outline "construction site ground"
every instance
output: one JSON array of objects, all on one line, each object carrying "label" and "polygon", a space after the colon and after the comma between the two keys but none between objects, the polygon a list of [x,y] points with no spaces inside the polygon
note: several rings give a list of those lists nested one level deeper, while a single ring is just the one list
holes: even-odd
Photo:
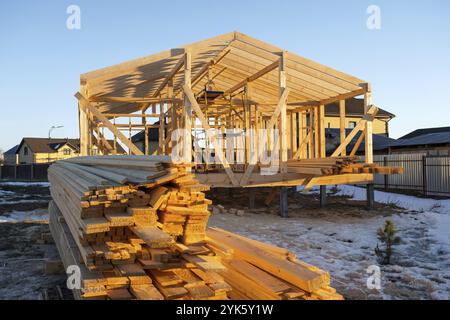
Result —
[{"label": "construction site ground", "polygon": [[[295,190],[289,190],[289,218],[278,217],[278,196],[267,206],[264,202],[275,189],[258,189],[256,193],[255,208],[249,209],[248,190],[242,189],[229,190],[219,189],[210,192],[207,196],[214,201],[214,213],[210,220],[210,226],[216,226],[265,242],[289,249],[300,259],[329,272],[332,277],[332,285],[347,299],[450,299],[450,200],[436,200],[376,191],[376,208],[372,212],[365,209],[365,189],[349,186],[339,186],[339,188],[328,188],[328,205],[324,208],[319,207],[317,189],[304,194]],[[47,183],[0,182],[0,299],[71,299],[70,293],[65,287],[66,279],[64,273],[44,272],[46,261],[54,263],[57,258],[56,247],[44,235],[49,232],[47,221],[47,206],[50,199]],[[386,219],[392,219],[397,229],[402,242],[397,245],[390,265],[379,265],[374,251],[377,241],[376,230],[383,225]],[[381,289],[367,288],[368,267],[372,265],[379,266],[381,271]]]}]

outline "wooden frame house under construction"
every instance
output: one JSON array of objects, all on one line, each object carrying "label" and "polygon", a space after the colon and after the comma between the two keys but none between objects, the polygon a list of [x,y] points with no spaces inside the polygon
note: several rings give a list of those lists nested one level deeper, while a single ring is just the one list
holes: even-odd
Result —
[{"label": "wooden frame house under construction", "polygon": [[[131,134],[144,130],[146,134],[152,128],[158,128],[159,147],[154,154],[171,155],[176,147],[184,162],[193,164],[192,170],[200,182],[215,187],[306,186],[344,184],[372,184],[374,173],[388,174],[400,172],[394,168],[376,167],[372,164],[372,122],[379,108],[372,104],[370,83],[237,32],[232,32],[199,42],[90,72],[81,75],[81,85],[78,94],[81,155],[90,155],[94,144],[106,154],[115,154],[118,143],[128,149],[130,154],[139,155],[148,154],[147,141],[142,151],[131,142]],[[340,118],[340,144],[327,158],[324,116],[326,104],[339,102]],[[348,135],[345,130],[345,99],[364,95],[365,114]],[[258,155],[263,148],[270,155],[276,155],[277,170],[262,174],[266,165]],[[353,156],[363,142],[365,146],[365,163],[355,163]],[[199,151],[212,150],[214,162],[204,156],[199,156]],[[178,128],[190,133],[173,140],[174,133]],[[347,145],[361,131],[353,150],[347,150]],[[231,131],[236,132],[231,139],[221,139]],[[261,135],[260,132],[276,132],[280,134]]]}]

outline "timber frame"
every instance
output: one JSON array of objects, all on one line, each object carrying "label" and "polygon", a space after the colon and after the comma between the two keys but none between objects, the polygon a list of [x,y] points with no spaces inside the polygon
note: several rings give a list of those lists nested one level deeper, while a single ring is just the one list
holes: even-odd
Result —
[{"label": "timber frame", "polygon": [[[76,96],[78,100],[81,155],[90,155],[94,144],[106,154],[115,154],[119,143],[135,155],[149,154],[147,139],[142,151],[131,142],[131,134],[144,129],[146,138],[149,129],[158,127],[159,147],[154,154],[169,155],[180,143],[184,163],[191,163],[198,180],[213,187],[306,186],[357,183],[369,184],[373,179],[373,173],[352,173],[329,175],[313,175],[288,172],[287,161],[297,160],[327,158],[324,116],[327,104],[339,102],[341,126],[340,131],[341,144],[330,157],[353,156],[364,139],[365,151],[365,162],[371,164],[373,160],[372,147],[372,121],[378,109],[372,104],[370,83],[278,48],[238,32],[232,32],[220,36],[109,67],[82,74],[80,89]],[[346,135],[345,126],[345,99],[364,95],[365,114],[350,134]],[[278,169],[271,175],[261,175],[262,164],[256,151],[266,148],[270,154],[278,154]],[[219,139],[230,129],[239,129],[231,146]],[[209,163],[205,157],[198,156],[198,150],[209,149],[214,153],[216,163]],[[280,134],[261,141],[259,133],[263,130],[276,128]],[[363,131],[350,154],[346,154],[348,144],[359,131]],[[176,129],[184,129],[191,133],[178,140],[171,139]],[[106,140],[111,138],[115,141],[112,145]],[[210,93],[219,93],[211,97]]]}]

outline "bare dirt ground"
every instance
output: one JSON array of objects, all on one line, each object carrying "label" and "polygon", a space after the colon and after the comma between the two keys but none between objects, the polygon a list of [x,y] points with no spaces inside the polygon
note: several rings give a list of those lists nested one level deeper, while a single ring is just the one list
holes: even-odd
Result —
[{"label": "bare dirt ground", "polygon": [[66,274],[45,274],[44,269],[46,260],[54,261],[59,259],[56,247],[51,241],[43,241],[42,234],[49,233],[49,229],[46,219],[42,220],[45,216],[50,196],[47,186],[29,185],[0,185],[0,299],[58,299],[62,297],[66,299],[71,299],[71,293],[65,288]]},{"label": "bare dirt ground", "polygon": [[[384,195],[384,203],[377,203],[375,210],[367,211],[361,197],[340,194],[338,189],[330,189],[327,208],[319,208],[318,196],[315,192],[307,194],[291,191],[289,195],[289,218],[285,219],[278,216],[278,193],[268,207],[263,203],[271,194],[276,193],[275,189],[259,190],[256,194],[256,208],[248,209],[248,191],[236,189],[231,191],[219,189],[207,194],[217,208],[218,203],[228,209],[244,209],[244,216],[226,213],[216,213],[211,216],[210,225],[220,227],[254,239],[289,249],[300,259],[329,272],[332,277],[332,285],[347,299],[450,299],[450,248],[448,238],[449,233],[450,201],[437,201],[393,194]],[[44,273],[44,261],[58,259],[55,244],[41,242],[41,234],[50,232],[46,223],[49,197],[48,185],[24,184],[6,184],[0,182],[0,299],[39,299],[46,291],[49,299],[58,299],[62,296],[66,299],[72,299],[71,293],[65,288],[66,274],[49,275]],[[376,231],[388,218],[393,219],[402,242],[396,247],[391,265],[379,265],[374,253],[377,242]],[[381,290],[367,288],[367,267],[378,264],[381,269]],[[376,199],[383,200],[377,192]]]}]

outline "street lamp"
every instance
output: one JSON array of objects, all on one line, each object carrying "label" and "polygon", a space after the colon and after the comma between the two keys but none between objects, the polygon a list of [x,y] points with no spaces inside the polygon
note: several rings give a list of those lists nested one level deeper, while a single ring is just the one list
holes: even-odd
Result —
[{"label": "street lamp", "polygon": [[58,126],[51,126],[48,133],[48,138],[51,139],[51,132],[55,129],[61,128],[65,127],[60,125]]}]

